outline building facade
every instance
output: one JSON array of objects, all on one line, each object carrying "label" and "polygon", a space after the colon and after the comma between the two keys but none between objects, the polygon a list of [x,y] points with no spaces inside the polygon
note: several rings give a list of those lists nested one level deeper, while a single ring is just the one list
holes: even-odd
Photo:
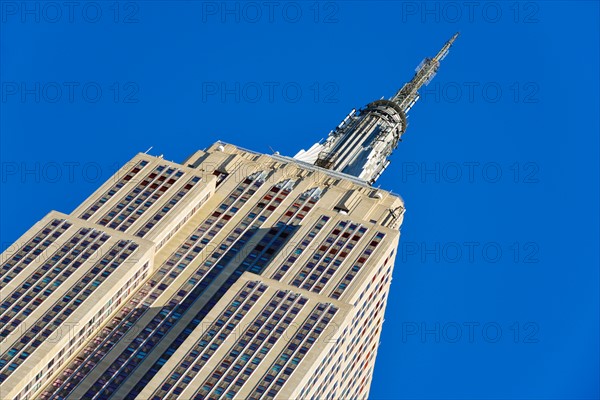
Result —
[{"label": "building facade", "polygon": [[[387,157],[405,129],[406,113],[402,105],[416,101],[393,99],[371,105],[346,119],[324,144],[318,144],[292,158],[261,154],[220,142],[195,153],[181,164],[140,153],[69,215],[52,211],[1,254],[0,262],[0,398],[5,399],[312,399],[368,399],[404,211],[403,201],[395,194],[370,186],[387,165]],[[424,64],[431,75],[440,63],[434,57]]]}]

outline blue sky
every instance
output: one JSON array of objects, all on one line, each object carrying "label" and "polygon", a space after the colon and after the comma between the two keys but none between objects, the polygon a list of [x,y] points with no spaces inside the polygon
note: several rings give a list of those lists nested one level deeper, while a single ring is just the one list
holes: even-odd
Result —
[{"label": "blue sky", "polygon": [[178,162],[218,139],[262,152],[278,151],[289,156],[327,135],[351,109],[392,94],[411,77],[422,58],[433,55],[456,30],[462,32],[437,75],[409,114],[409,127],[388,168],[377,184],[403,196],[407,209],[371,394],[372,399],[595,399],[599,398],[598,150],[599,9],[597,2],[368,2],[364,1],[320,2],[231,3],[186,1],[82,2],[70,9],[62,3],[2,1],[0,30],[1,144],[0,243],[4,249],[50,210],[70,212],[134,154],[145,151]]}]

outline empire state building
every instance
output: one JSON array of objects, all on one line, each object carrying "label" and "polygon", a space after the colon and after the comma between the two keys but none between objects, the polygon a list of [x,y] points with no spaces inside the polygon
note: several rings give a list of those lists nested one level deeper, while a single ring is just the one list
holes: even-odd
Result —
[{"label": "empire state building", "polygon": [[407,125],[407,113],[418,99],[418,90],[432,79],[457,36],[453,36],[433,58],[424,59],[413,78],[389,99],[377,100],[350,114],[322,141],[292,157],[262,154],[219,141],[178,163],[139,153],[70,214],[52,211],[25,233],[0,256],[0,399],[27,399],[368,399],[405,208],[401,197],[371,186],[389,164],[388,157],[399,143]]}]

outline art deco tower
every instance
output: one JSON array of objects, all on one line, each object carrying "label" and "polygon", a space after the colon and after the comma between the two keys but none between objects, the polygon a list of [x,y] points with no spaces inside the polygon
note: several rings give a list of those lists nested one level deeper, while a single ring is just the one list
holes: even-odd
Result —
[{"label": "art deco tower", "polygon": [[432,78],[456,36],[433,58],[424,60],[413,79],[388,100],[378,100],[349,115],[326,139],[293,157],[261,154],[220,142],[194,153],[182,165],[139,153],[71,214],[51,212],[8,248],[0,258],[0,398],[5,399],[293,399],[362,399],[368,397],[404,210],[401,198],[371,186],[388,164],[387,158],[396,147],[406,127],[406,114],[418,98],[418,89]]}]

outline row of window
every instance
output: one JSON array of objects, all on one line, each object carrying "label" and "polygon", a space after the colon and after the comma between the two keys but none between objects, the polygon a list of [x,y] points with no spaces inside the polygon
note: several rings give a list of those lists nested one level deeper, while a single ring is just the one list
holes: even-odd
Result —
[{"label": "row of window", "polygon": [[[82,324],[79,330],[70,334],[71,340],[58,352],[54,358],[47,363],[38,373],[35,378],[31,380],[19,394],[15,400],[26,399],[41,387],[44,379],[53,374],[55,370],[59,369],[65,361],[73,354],[98,326],[104,322],[107,317],[135,287],[139,285],[147,276],[149,265],[147,261],[104,305],[96,314],[89,319],[86,324]],[[58,385],[61,381],[60,377],[54,382]],[[45,395],[41,395],[43,400]],[[80,326],[76,324],[75,328]]]},{"label": "row of window", "polygon": [[207,374],[208,378],[199,384],[199,388],[194,395],[193,399],[217,399],[222,397],[231,399],[245,383],[277,342],[307,302],[306,298],[294,293],[290,293],[286,291],[278,291],[239,337],[226,356],[219,361],[217,367]]},{"label": "row of window", "polygon": [[[365,349],[367,345],[372,347],[377,345],[375,338],[381,326],[381,317],[387,292],[381,292],[391,278],[391,265],[384,270],[392,256],[393,251],[374,275],[372,280],[366,283],[355,306],[360,305],[356,309],[351,325],[345,329],[343,333],[338,339],[336,345],[331,348],[328,355],[324,357],[320,365],[307,384],[300,393],[299,398],[306,398],[318,382],[317,390],[309,398],[358,398],[359,391],[364,390],[364,385],[360,384],[359,377],[365,375],[365,370],[358,365],[357,359],[367,353]],[[343,376],[342,382],[333,381],[333,376]],[[344,371],[340,374],[342,363],[346,365]],[[374,296],[380,294],[379,303]],[[378,284],[373,283],[379,278]],[[369,335],[365,338],[367,331]]]},{"label": "row of window", "polygon": [[141,228],[136,232],[136,236],[143,237],[185,196],[200,180],[200,178],[195,176],[188,181],[180,191],[173,196],[171,198],[167,204],[153,215],[153,217]]},{"label": "row of window", "polygon": [[306,215],[311,211],[318,201],[318,197],[311,196],[312,190],[302,194],[287,208],[274,225],[241,263],[245,270],[257,274],[261,274],[264,269],[293,234]]},{"label": "row of window", "polygon": [[41,254],[59,238],[72,224],[61,219],[55,219],[50,222],[12,256],[7,261],[3,263],[0,269],[0,289],[2,289],[28,265]]},{"label": "row of window", "polygon": [[322,215],[319,220],[315,223],[308,233],[304,236],[300,242],[286,259],[278,268],[272,275],[271,278],[277,280],[281,280],[286,273],[300,256],[308,247],[311,244],[313,240],[330,219],[328,216]]},{"label": "row of window", "polygon": [[367,228],[347,221],[340,221],[321,244],[319,248],[314,252],[312,257],[295,276],[291,284],[298,287],[318,293],[320,292],[367,230]]},{"label": "row of window", "polygon": [[87,220],[104,204],[114,196],[123,187],[147,165],[148,165],[148,161],[142,160],[137,163],[105,193],[92,205],[81,214],[80,218]]},{"label": "row of window", "polygon": [[352,268],[348,271],[343,279],[341,279],[337,286],[334,290],[330,297],[337,299],[342,295],[345,290],[349,285],[360,270],[366,263],[379,244],[385,236],[385,234],[381,232],[377,232],[373,237],[371,241],[364,249],[354,262]]},{"label": "row of window", "polygon": [[0,383],[4,382],[50,335],[95,291],[108,276],[136,250],[137,244],[126,241],[118,241],[101,260],[72,287],[66,292],[62,299],[56,302],[53,306],[19,337],[19,341],[14,343],[11,348],[5,351],[0,359]]},{"label": "row of window", "polygon": [[[364,389],[362,382],[368,377],[364,374],[368,371],[365,367],[369,362],[373,361],[372,356],[378,344],[377,335],[381,327],[382,321],[382,309],[386,293],[381,293],[379,302],[374,301],[369,303],[368,316],[364,316],[365,310],[360,315],[360,320],[357,324],[353,324],[353,331],[358,324],[359,330],[351,335],[351,339],[343,359],[346,364],[346,366],[342,373],[343,378],[340,382],[340,390],[345,388],[341,395],[347,395]],[[330,390],[329,395],[336,395],[336,391]],[[335,371],[339,371],[339,363]],[[378,292],[374,289],[373,293]]]},{"label": "row of window", "polygon": [[236,329],[242,319],[266,290],[267,286],[261,283],[249,282],[244,285],[225,309],[207,329],[192,348],[183,358],[177,367],[175,367],[152,395],[153,400],[166,399],[170,394],[179,395],[187,386],[229,335]]},{"label": "row of window", "polygon": [[[365,388],[365,382],[368,378],[374,364],[374,358],[378,344],[378,336],[383,320],[383,310],[387,293],[380,293],[379,301],[370,303],[370,311],[367,318],[364,318],[363,327],[361,331],[357,333],[351,343],[350,348],[344,359],[345,362],[353,351],[353,355],[342,374],[344,378],[340,386],[347,388],[342,392],[342,396],[347,396],[351,393],[355,393],[350,397],[356,398]],[[379,293],[384,286],[380,286],[378,291],[375,287],[374,293]],[[367,368],[370,363],[371,368]]]},{"label": "row of window", "polygon": [[278,358],[270,366],[267,373],[265,373],[248,398],[254,400],[265,399],[274,399],[278,393],[302,360],[329,324],[338,310],[336,307],[328,303],[318,303],[309,316],[303,323],[300,329],[288,343],[284,350],[280,353]]},{"label": "row of window", "polygon": [[111,237],[102,232],[87,228],[82,228],[75,235],[56,252],[52,256],[48,261],[36,269],[19,288],[17,288],[5,297],[5,301],[0,305],[0,321],[5,328],[0,332],[0,337],[6,337],[55,291],[87,260]]},{"label": "row of window", "polygon": [[193,209],[189,211],[187,215],[179,221],[177,225],[171,229],[169,233],[165,236],[161,240],[156,246],[156,251],[162,248],[163,245],[172,237],[173,237],[186,222],[201,208],[211,195],[210,191],[209,193],[206,193],[204,197],[198,201]]},{"label": "row of window", "polygon": [[183,174],[183,172],[174,168],[170,168],[164,165],[160,165],[155,168],[146,178],[135,186],[131,191],[106,213],[102,217],[98,222],[100,225],[107,226],[113,229],[117,229],[124,232],[174,184]]}]

